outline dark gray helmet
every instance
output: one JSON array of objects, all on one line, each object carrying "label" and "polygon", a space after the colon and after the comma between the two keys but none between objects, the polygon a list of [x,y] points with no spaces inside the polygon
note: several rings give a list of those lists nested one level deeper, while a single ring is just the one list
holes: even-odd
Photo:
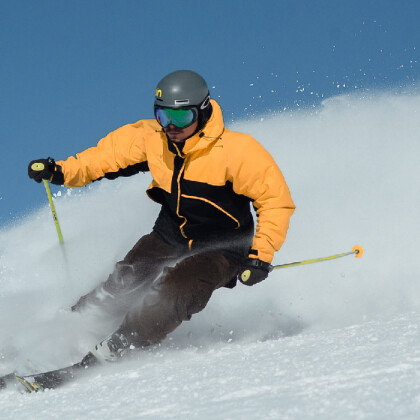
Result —
[{"label": "dark gray helmet", "polygon": [[195,107],[203,109],[209,105],[209,90],[205,81],[199,74],[189,70],[178,70],[167,75],[158,83],[156,88],[154,105],[156,106],[170,108]]}]

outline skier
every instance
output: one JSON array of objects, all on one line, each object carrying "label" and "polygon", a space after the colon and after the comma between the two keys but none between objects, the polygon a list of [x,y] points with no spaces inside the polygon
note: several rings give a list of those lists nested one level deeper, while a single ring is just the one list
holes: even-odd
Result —
[{"label": "skier", "polygon": [[[84,367],[98,362],[118,360],[134,348],[143,348],[159,342],[184,321],[204,308],[215,290],[222,287],[234,288],[238,279],[245,285],[252,286],[266,279],[270,271],[274,253],[279,250],[285,240],[290,218],[295,208],[282,173],[269,153],[252,136],[225,129],[220,106],[210,96],[206,81],[194,71],[180,70],[169,74],[158,83],[155,93],[154,120],[143,120],[123,126],[107,135],[97,145],[65,160],[39,159],[30,162],[28,169],[29,177],[40,183],[44,179],[54,184],[70,187],[80,187],[103,178],[114,179],[120,176],[129,176],[150,170],[153,180],[147,191],[148,196],[162,206],[151,233],[141,237],[106,280],[72,306],[72,311],[82,311],[91,305],[106,309],[123,304],[128,310],[119,328],[89,351],[81,363]],[[258,223],[255,230],[249,203],[255,208]]]}]

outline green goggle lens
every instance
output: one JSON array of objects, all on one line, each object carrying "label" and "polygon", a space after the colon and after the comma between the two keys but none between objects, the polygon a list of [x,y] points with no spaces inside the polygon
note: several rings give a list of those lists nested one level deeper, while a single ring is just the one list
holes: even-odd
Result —
[{"label": "green goggle lens", "polygon": [[155,107],[155,117],[158,122],[161,126],[165,128],[171,124],[179,128],[184,128],[190,125],[196,121],[198,116],[198,112],[195,108],[181,109],[163,108]]}]

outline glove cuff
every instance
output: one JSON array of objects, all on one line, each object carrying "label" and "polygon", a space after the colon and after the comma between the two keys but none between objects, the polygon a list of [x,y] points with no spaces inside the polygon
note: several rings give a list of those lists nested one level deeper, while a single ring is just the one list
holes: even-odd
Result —
[{"label": "glove cuff", "polygon": [[56,165],[55,163],[55,169],[50,180],[51,183],[57,185],[63,185],[64,183],[64,174],[62,173],[62,169],[60,165]]},{"label": "glove cuff", "polygon": [[251,267],[265,270],[268,274],[269,273],[273,270],[273,266],[272,265],[268,263],[263,261],[256,258],[248,258],[245,263],[245,265]]}]

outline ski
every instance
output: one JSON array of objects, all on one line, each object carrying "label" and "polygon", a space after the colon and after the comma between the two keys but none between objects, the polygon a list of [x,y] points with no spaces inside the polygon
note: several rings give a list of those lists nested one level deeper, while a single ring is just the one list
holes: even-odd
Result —
[{"label": "ski", "polygon": [[67,367],[34,375],[22,376],[13,373],[0,377],[0,391],[6,389],[14,388],[22,392],[32,393],[46,390],[47,389],[55,389],[83,375],[84,372],[89,368],[97,364],[97,360],[90,352],[82,361]]},{"label": "ski", "polygon": [[74,366],[70,366],[66,368],[38,374],[30,376],[20,376],[14,373],[6,375],[0,378],[0,390],[9,389],[16,389],[21,392],[27,392],[29,393],[43,391],[46,389],[54,389],[67,382],[71,381],[75,376],[74,372],[78,365]]}]

